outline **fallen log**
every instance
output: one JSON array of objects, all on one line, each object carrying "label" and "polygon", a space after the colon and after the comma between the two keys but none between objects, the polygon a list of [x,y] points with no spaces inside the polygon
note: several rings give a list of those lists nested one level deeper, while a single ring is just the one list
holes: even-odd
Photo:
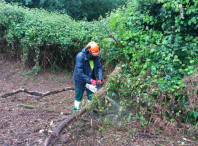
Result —
[{"label": "fallen log", "polygon": [[1,94],[0,97],[5,98],[9,96],[11,96],[16,94],[22,92],[32,95],[36,96],[43,97],[50,95],[55,94],[66,91],[70,90],[74,90],[74,87],[68,87],[61,89],[52,91],[48,91],[44,93],[40,92],[32,91],[27,90],[29,89],[20,89],[13,91],[9,93]]},{"label": "fallen log", "polygon": [[51,141],[51,145],[56,145],[57,143],[61,144],[59,143],[64,143],[65,144],[71,140],[73,139],[70,139],[72,135],[80,134],[82,132],[86,132],[86,134],[90,132],[88,131],[87,130],[88,125],[90,128],[90,124],[88,121],[87,123],[79,126],[78,124],[79,127],[78,127],[74,129],[73,129],[65,134],[61,135],[61,136],[56,138]]},{"label": "fallen log", "polygon": [[66,126],[68,126],[68,124],[72,123],[76,121],[77,121],[77,117],[81,117],[82,115],[86,113],[86,109],[82,109],[80,112],[76,113],[75,113],[70,116],[57,127],[51,134],[47,139],[46,137],[46,139],[42,145],[43,146],[50,146],[52,141],[53,141],[54,144],[56,142],[53,140],[56,140],[58,135],[59,135]]}]

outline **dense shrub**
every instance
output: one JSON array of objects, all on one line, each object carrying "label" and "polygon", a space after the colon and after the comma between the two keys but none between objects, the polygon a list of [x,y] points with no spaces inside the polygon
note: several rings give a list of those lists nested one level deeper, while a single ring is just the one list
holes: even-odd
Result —
[{"label": "dense shrub", "polygon": [[[191,76],[194,72],[196,75],[194,80],[197,81],[197,74],[195,73],[197,66],[198,54],[198,30],[198,1],[194,0],[179,0],[175,1],[167,0],[159,0],[154,2],[151,0],[134,0],[129,2],[127,9],[120,9],[110,15],[110,26],[114,34],[120,43],[122,49],[109,50],[109,60],[120,61],[124,62],[122,71],[123,77],[117,81],[116,77],[109,86],[109,96],[113,96],[122,104],[136,111],[137,116],[142,117],[139,115],[149,116],[150,118],[146,120],[144,117],[140,118],[142,125],[148,124],[149,121],[159,125],[165,123],[162,126],[164,130],[172,130],[164,128],[172,122],[174,126],[185,121],[187,113],[192,112],[196,112],[197,108],[191,108],[197,105],[196,82],[191,90],[184,83],[184,76]],[[189,102],[190,97],[186,95],[189,94],[189,89],[192,95],[193,102]],[[184,12],[179,12],[181,8]],[[190,80],[188,83],[194,84]],[[194,118],[194,123],[196,123],[196,118]]]},{"label": "dense shrub", "polygon": [[8,43],[8,47],[3,49],[4,52],[18,52],[17,56],[21,57],[23,63],[25,68],[26,63],[33,65],[33,70],[38,71],[41,66],[46,67],[46,66],[56,68],[72,69],[74,65],[74,62],[76,54],[91,40],[99,41],[105,33],[98,29],[103,27],[103,25],[107,25],[106,23],[96,22],[76,21],[72,19],[68,15],[64,14],[55,13],[51,13],[44,10],[23,8],[19,6],[2,3],[0,3],[0,12],[1,36],[5,36],[4,37]]}]

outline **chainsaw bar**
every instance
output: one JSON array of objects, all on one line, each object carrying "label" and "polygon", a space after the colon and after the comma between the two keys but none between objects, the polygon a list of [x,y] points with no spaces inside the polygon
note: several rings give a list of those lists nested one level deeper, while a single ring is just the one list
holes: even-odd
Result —
[{"label": "chainsaw bar", "polygon": [[86,83],[86,85],[85,85],[87,89],[88,89],[94,93],[98,91],[98,87],[95,85],[90,84]]}]

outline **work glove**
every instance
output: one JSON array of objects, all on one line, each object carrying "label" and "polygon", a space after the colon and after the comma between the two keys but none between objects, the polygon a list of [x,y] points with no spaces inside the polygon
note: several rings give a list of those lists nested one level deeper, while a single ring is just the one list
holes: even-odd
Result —
[{"label": "work glove", "polygon": [[93,85],[96,85],[96,80],[91,79],[90,83]]},{"label": "work glove", "polygon": [[96,82],[100,85],[103,83],[101,82],[103,81],[99,80]]}]

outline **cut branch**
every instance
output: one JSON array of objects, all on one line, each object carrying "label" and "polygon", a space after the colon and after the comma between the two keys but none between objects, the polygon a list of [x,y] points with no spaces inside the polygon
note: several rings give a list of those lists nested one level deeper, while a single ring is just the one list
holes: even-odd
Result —
[{"label": "cut branch", "polygon": [[0,95],[0,97],[5,98],[9,96],[15,95],[16,94],[22,92],[32,95],[42,97],[50,95],[55,94],[69,90],[74,90],[74,87],[66,87],[68,88],[59,89],[61,90],[48,91],[44,93],[40,92],[32,91],[27,90],[29,89],[19,89],[9,93],[7,93]]},{"label": "cut branch", "polygon": [[109,36],[115,40],[119,48],[121,48],[119,41],[111,34]]},{"label": "cut branch", "polygon": [[58,135],[59,135],[66,126],[68,126],[68,124],[72,123],[76,121],[77,121],[77,117],[81,117],[85,112],[86,114],[86,109],[82,109],[81,111],[75,114],[75,113],[70,116],[57,127],[51,134],[44,142],[42,145],[43,146],[49,146],[51,142],[52,141],[56,140]]}]

